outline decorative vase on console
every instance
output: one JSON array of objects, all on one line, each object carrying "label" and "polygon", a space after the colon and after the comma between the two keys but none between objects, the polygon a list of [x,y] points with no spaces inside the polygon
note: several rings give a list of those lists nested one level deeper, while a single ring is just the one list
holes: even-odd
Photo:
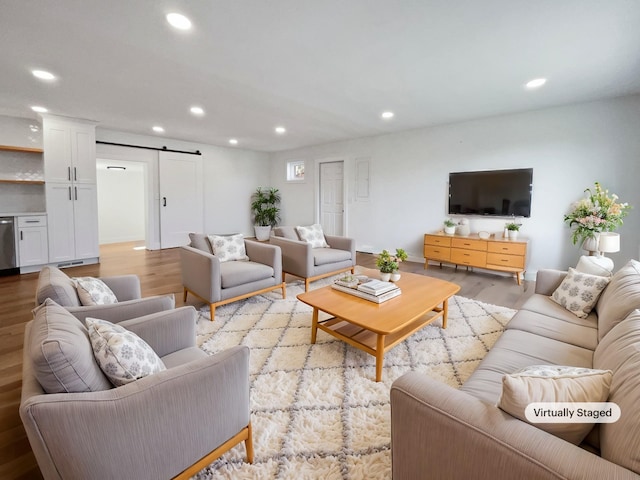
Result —
[{"label": "decorative vase on console", "polygon": [[590,256],[595,255],[598,250],[598,242],[599,232],[593,232],[593,235],[586,237],[583,241],[582,245],[582,249],[588,251]]},{"label": "decorative vase on console", "polygon": [[469,236],[470,234],[470,229],[469,220],[465,218],[464,218],[460,220],[459,224],[456,228],[456,233],[461,236]]},{"label": "decorative vase on console", "polygon": [[450,219],[448,219],[444,221],[444,233],[450,235],[451,235],[455,234],[456,230],[456,224]]}]

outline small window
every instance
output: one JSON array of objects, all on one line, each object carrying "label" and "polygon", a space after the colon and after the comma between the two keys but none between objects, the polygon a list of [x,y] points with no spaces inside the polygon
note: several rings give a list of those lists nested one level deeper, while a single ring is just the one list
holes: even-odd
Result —
[{"label": "small window", "polygon": [[301,161],[291,161],[287,163],[287,182],[304,182],[305,178],[304,173],[305,175],[305,163],[302,159]]}]

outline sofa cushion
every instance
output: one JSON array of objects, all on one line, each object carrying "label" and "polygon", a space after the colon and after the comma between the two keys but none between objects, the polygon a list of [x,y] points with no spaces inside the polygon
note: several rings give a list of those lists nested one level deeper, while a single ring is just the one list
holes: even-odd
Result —
[{"label": "sofa cushion", "polygon": [[556,365],[570,365],[579,367],[592,368],[593,351],[541,336],[518,330],[506,330],[497,341],[462,387],[461,390],[492,404],[496,404],[502,391],[502,379],[503,375],[512,373],[527,366],[543,364]]},{"label": "sofa cushion", "polygon": [[209,241],[207,235],[200,233],[189,233],[190,242],[190,246],[192,247],[212,254],[213,252]]},{"label": "sofa cushion", "polygon": [[223,289],[232,287],[270,278],[274,276],[274,271],[272,267],[263,264],[250,261],[244,262],[225,262],[220,264],[221,280],[221,286]]},{"label": "sofa cushion", "polygon": [[40,272],[36,292],[36,304],[39,305],[49,298],[59,305],[66,307],[75,307],[81,305],[77,292],[75,284],[72,279],[56,267],[44,266]]},{"label": "sofa cushion", "polygon": [[101,369],[115,386],[124,385],[157,372],[164,371],[166,367],[158,356],[148,344],[137,335],[121,326],[107,321],[87,317],[86,323],[94,355]]},{"label": "sofa cushion", "polygon": [[[588,256],[584,255],[580,257],[580,258],[575,268],[578,271],[584,273],[608,277],[611,277],[612,275],[611,271],[607,269],[599,259],[604,259],[604,257],[592,256]],[[610,258],[605,260],[610,261]]]},{"label": "sofa cushion", "polygon": [[312,252],[314,260],[314,265],[317,266],[340,262],[347,260],[351,260],[351,252],[343,250],[328,248],[313,248]]},{"label": "sofa cushion", "polygon": [[586,318],[596,303],[601,293],[609,282],[609,278],[579,272],[572,268],[569,268],[568,273],[558,288],[553,293],[551,297],[554,301],[563,306],[572,313],[581,318]]},{"label": "sofa cushion", "polygon": [[618,323],[628,316],[630,312],[640,308],[640,262],[631,259],[626,265],[613,275],[608,286],[602,294],[596,306],[596,310],[598,314],[599,340],[602,340],[605,335]]},{"label": "sofa cushion", "polygon": [[113,387],[95,361],[87,330],[83,324],[64,308],[58,305],[52,299],[46,299],[43,304],[33,310],[34,318],[29,341],[29,351],[36,378],[46,393],[68,393],[98,391],[109,389]]},{"label": "sofa cushion", "polygon": [[640,474],[640,314],[640,310],[635,310],[627,317],[612,328],[599,344],[594,353],[594,368],[609,369],[613,371],[613,377],[608,401],[615,403],[620,407],[621,416],[616,423],[600,424],[600,442],[601,456],[606,459]]},{"label": "sofa cushion", "polygon": [[234,235],[225,236],[217,235],[209,235],[208,238],[215,256],[222,262],[241,260],[248,260],[249,258],[246,254],[244,238],[242,234],[236,234]]},{"label": "sofa cushion", "polygon": [[297,226],[296,231],[301,240],[306,242],[310,244],[312,248],[328,248],[329,246],[326,241],[324,235],[322,227],[320,224],[314,224],[309,226]]},{"label": "sofa cushion", "polygon": [[75,282],[78,296],[83,306],[104,305],[118,303],[118,301],[112,290],[100,279],[91,277],[75,277],[71,279]]},{"label": "sofa cushion", "polygon": [[611,370],[598,370],[568,366],[546,365],[528,366],[514,373],[503,376],[503,389],[498,403],[498,407],[515,417],[520,419],[576,445],[580,444],[585,437],[593,427],[595,423],[531,423],[524,412],[530,403],[541,402],[603,402],[607,400],[612,374]]},{"label": "sofa cushion", "polygon": [[546,295],[534,294],[526,301],[522,307],[510,321],[505,328],[525,331],[587,349],[594,350],[598,342],[597,315],[593,311],[585,318],[579,318],[554,301]]},{"label": "sofa cushion", "polygon": [[275,236],[277,236],[292,240],[300,240],[300,239],[296,231],[295,227],[289,226],[282,226],[280,227],[275,227],[273,230]]}]

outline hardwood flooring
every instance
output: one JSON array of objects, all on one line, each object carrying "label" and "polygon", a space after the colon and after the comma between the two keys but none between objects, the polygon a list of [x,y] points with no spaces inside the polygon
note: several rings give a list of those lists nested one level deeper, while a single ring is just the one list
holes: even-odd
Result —
[{"label": "hardwood flooring", "polygon": [[[42,479],[17,412],[20,400],[23,333],[25,324],[31,320],[31,310],[34,306],[34,297],[38,273],[0,277],[0,479],[13,480]],[[134,243],[124,243],[101,246],[101,264],[66,268],[65,272],[71,276],[106,276],[126,274],[136,274],[140,278],[143,296],[175,293],[177,307],[183,305],[178,249],[151,251],[133,249]],[[456,283],[461,286],[459,295],[488,303],[517,308],[533,293],[533,282],[525,282],[519,287],[513,277],[506,277],[493,274],[468,271],[464,268],[430,266],[425,271],[422,263],[403,262],[400,270],[428,275]],[[375,269],[375,255],[358,253],[357,264]],[[204,305],[190,296],[186,303],[199,307]]]}]

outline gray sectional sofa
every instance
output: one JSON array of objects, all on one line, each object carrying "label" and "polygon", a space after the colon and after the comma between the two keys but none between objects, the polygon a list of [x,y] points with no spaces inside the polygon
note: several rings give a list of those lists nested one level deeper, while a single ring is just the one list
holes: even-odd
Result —
[{"label": "gray sectional sofa", "polygon": [[[623,479],[640,478],[640,349],[640,262],[632,260],[612,277],[593,311],[583,320],[551,300],[550,296],[562,281],[566,273],[554,270],[538,271],[535,293],[507,325],[506,330],[470,377],[459,390],[415,372],[409,373],[394,382],[391,391],[392,459],[394,480],[424,478],[473,479]],[[597,424],[580,445],[574,445],[535,426],[512,416],[497,407],[502,390],[502,377],[532,365],[564,365],[613,371],[608,401],[618,404],[622,414],[618,422]]]}]

